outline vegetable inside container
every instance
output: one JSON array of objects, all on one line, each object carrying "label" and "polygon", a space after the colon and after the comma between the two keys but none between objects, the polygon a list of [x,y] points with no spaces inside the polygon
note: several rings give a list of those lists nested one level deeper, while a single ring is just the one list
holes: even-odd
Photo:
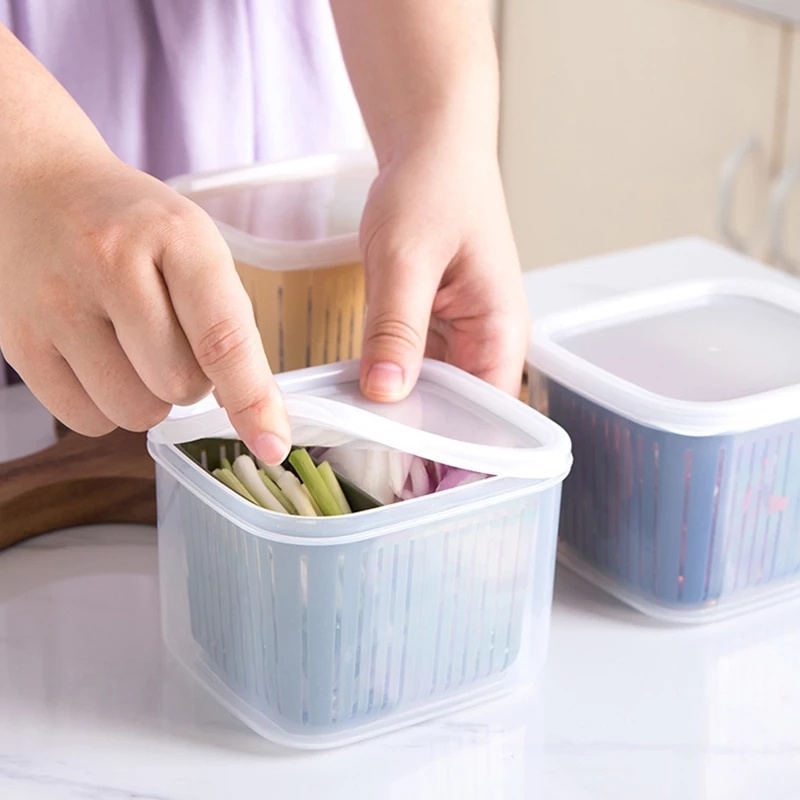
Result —
[{"label": "vegetable inside container", "polygon": [[283,465],[271,466],[256,459],[239,439],[208,439],[180,445],[179,449],[193,461],[235,493],[251,503],[275,513],[309,517],[340,516],[425,496],[482,480],[491,476],[444,465],[415,456],[386,449],[341,447],[327,448],[294,448]]},{"label": "vegetable inside container", "polygon": [[360,393],[357,361],[289,373],[277,377],[291,423],[294,450],[278,469],[258,462],[238,439],[225,411],[210,399],[189,409],[176,409],[170,417],[150,432],[151,443],[178,446],[190,459],[247,500],[275,512],[307,516],[333,516],[393,504],[461,487],[493,476],[545,481],[566,476],[572,463],[570,438],[560,427],[520,401],[451,366],[426,359],[416,389],[402,402],[387,404],[370,402]]}]

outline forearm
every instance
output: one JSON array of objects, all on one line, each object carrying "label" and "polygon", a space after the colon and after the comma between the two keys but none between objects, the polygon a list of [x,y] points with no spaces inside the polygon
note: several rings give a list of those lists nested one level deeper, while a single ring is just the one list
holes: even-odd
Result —
[{"label": "forearm", "polygon": [[396,152],[408,150],[423,142],[469,142],[493,152],[496,146],[498,115],[498,81],[497,58],[487,0],[330,0],[346,64],[380,163],[388,162]]},{"label": "forearm", "polygon": [[5,175],[21,174],[33,170],[58,168],[69,169],[70,163],[88,153],[110,155],[102,137],[78,105],[50,74],[4,26],[0,25],[0,167]]}]

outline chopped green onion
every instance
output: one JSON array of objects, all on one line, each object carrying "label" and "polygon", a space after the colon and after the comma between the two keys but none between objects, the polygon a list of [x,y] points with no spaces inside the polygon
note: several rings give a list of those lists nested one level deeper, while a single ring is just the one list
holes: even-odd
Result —
[{"label": "chopped green onion", "polygon": [[[255,505],[279,513],[301,516],[321,517],[348,514],[377,507],[381,504],[351,481],[333,457],[319,464],[304,448],[297,448],[283,466],[271,466],[264,464],[248,451],[239,440],[207,439],[180,446],[184,452],[229,489]],[[209,462],[214,463],[208,454],[218,449],[219,468],[209,470]],[[240,453],[231,464],[227,454]]]},{"label": "chopped green onion", "polygon": [[278,484],[279,488],[283,491],[296,508],[298,515],[303,516],[316,517],[317,515],[312,504],[302,489],[302,485],[296,476],[291,472],[287,470],[279,479]]},{"label": "chopped green onion", "polygon": [[301,489],[311,504],[317,516],[325,516],[311,493],[306,485],[302,483]]},{"label": "chopped green onion", "polygon": [[231,470],[222,468],[214,470],[212,474],[225,485],[229,488],[254,504],[259,505],[255,499]]},{"label": "chopped green onion", "polygon": [[332,468],[326,460],[320,464],[317,468],[318,473],[336,502],[342,514],[351,514],[352,510],[347,500],[336,476]]},{"label": "chopped green onion", "polygon": [[289,513],[276,496],[272,494],[261,480],[253,459],[248,455],[240,455],[233,464],[233,470],[235,475],[259,505],[276,513]]},{"label": "chopped green onion", "polygon": [[299,449],[292,451],[288,459],[307,488],[311,496],[325,516],[336,516],[342,513],[341,509],[318,472],[312,459],[305,449]]},{"label": "chopped green onion", "polygon": [[286,469],[280,465],[269,465],[257,458],[257,463],[267,476],[268,476],[276,485],[286,471]]},{"label": "chopped green onion", "polygon": [[258,470],[258,475],[265,486],[277,499],[283,506],[289,514],[296,515],[297,511],[295,507],[286,495],[274,481],[262,470]]}]

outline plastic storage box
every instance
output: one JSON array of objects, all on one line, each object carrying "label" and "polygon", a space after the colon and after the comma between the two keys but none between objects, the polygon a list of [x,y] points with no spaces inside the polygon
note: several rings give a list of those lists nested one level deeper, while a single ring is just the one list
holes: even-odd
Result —
[{"label": "plastic storage box", "polygon": [[566,429],[573,441],[575,467],[564,487],[560,525],[559,559],[585,577],[643,612],[672,621],[707,621],[800,593],[800,356],[800,292],[765,281],[719,280],[677,284],[651,292],[630,294],[544,318],[534,326],[529,358],[530,402]]},{"label": "plastic storage box", "polygon": [[[561,485],[571,465],[570,441],[562,429],[524,404],[448,365],[427,361],[416,389],[406,401],[388,406],[369,403],[359,394],[357,361],[280,375],[296,445],[349,443],[364,448],[385,447],[496,476],[453,489],[342,517],[306,518],[278,515],[250,504],[220,484],[174,443],[190,438],[231,436],[228,420],[219,408],[187,419],[168,420],[150,433],[149,447],[157,466],[160,572],[164,636],[170,651],[232,712],[262,736],[285,745],[304,748],[334,747],[418,721],[504,692],[533,680],[546,658]],[[206,452],[201,457],[213,461],[220,453]]]},{"label": "plastic storage box", "polygon": [[361,216],[370,185],[377,173],[374,157],[369,154],[315,156],[287,162],[260,164],[239,169],[177,177],[168,183],[201,207],[214,219],[231,250],[239,274],[254,307],[256,320],[272,370],[281,372],[353,358],[360,356],[365,302],[364,277],[358,237]]}]

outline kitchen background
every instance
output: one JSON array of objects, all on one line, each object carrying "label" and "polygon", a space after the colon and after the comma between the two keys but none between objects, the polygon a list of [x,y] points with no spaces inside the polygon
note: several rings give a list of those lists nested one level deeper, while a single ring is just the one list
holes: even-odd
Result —
[{"label": "kitchen background", "polygon": [[523,265],[527,269],[686,235],[700,235],[800,275],[800,0],[495,0],[493,7],[502,67],[502,102],[501,158],[509,205]]}]

